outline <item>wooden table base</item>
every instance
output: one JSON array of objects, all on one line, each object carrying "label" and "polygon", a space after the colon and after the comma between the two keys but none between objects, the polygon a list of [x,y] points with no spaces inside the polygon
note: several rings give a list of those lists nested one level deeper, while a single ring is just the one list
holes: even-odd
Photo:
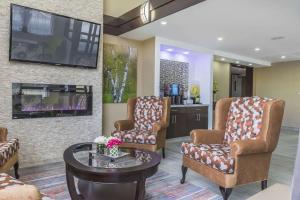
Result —
[{"label": "wooden table base", "polygon": [[[96,183],[82,180],[78,180],[78,188],[81,194],[84,198],[84,199],[93,200],[114,200],[118,199],[135,200],[140,200],[144,199],[144,194],[145,192],[143,188],[145,188],[145,184],[140,183],[140,184],[132,183],[120,183],[114,184],[100,183]],[[141,184],[143,187],[137,190],[137,186],[139,186]]]},{"label": "wooden table base", "polygon": [[[93,146],[93,143],[78,143],[80,144],[75,144],[66,149],[64,153],[64,159],[66,166],[66,179],[69,192],[72,200],[143,200],[145,197],[145,185],[146,179],[154,175],[157,171],[161,160],[161,156],[155,152],[130,148],[121,148],[125,152],[129,152],[128,156],[131,158],[127,160],[132,164],[120,164],[119,168],[111,167],[113,168],[106,168],[107,166],[98,163],[96,167],[87,162],[89,159],[89,153]],[[73,156],[78,152],[82,152],[86,155],[85,159],[82,161],[77,158],[77,156]],[[130,162],[133,158],[134,163]]]}]

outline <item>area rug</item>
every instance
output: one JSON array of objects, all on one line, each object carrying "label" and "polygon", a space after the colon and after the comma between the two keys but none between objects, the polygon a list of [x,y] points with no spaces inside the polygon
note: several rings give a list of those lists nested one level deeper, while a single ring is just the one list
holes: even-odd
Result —
[{"label": "area rug", "polygon": [[[146,186],[146,194],[145,199],[148,200],[222,200],[221,196],[218,195],[210,191],[206,188],[196,186],[187,182],[184,184],[179,184],[179,178],[166,172],[160,169],[155,175],[147,179]],[[65,178],[65,170],[62,164],[26,169],[21,170],[21,180],[28,184],[31,184],[36,186],[44,193],[57,200],[70,200]]]}]

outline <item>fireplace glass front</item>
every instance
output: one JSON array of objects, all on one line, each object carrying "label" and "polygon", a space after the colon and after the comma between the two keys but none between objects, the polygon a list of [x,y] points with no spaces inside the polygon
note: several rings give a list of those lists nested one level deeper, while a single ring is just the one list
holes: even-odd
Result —
[{"label": "fireplace glass front", "polygon": [[92,115],[92,86],[80,85],[66,85],[44,84],[18,83],[13,83],[12,86],[12,119],[28,118],[51,117],[77,116]]}]

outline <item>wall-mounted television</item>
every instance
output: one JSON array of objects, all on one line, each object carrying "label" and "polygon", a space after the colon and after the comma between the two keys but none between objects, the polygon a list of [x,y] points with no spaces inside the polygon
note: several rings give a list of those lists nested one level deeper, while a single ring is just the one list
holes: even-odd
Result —
[{"label": "wall-mounted television", "polygon": [[9,53],[9,57],[10,61],[17,61],[41,63],[66,66],[90,68],[97,68],[98,55],[99,49],[101,30],[101,25],[96,23],[86,21],[72,18],[31,8],[13,4],[11,4],[10,52]]}]

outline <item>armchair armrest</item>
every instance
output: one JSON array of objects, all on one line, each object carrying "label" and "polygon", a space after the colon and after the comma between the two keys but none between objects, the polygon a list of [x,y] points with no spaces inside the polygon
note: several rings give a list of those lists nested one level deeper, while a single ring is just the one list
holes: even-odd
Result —
[{"label": "armchair armrest", "polygon": [[209,130],[201,129],[197,129],[192,131],[191,132],[190,136],[191,134],[192,142],[195,144],[220,144],[223,142],[224,136],[224,131],[216,130]]},{"label": "armchair armrest", "polygon": [[152,132],[153,131],[155,133],[156,133],[163,129],[167,128],[167,124],[162,122],[157,122],[153,124]]},{"label": "armchair armrest", "polygon": [[241,140],[231,143],[231,156],[235,156],[234,157],[241,155],[247,155],[251,154],[264,153],[268,151],[267,149],[267,145],[265,141],[258,139],[256,140]]},{"label": "armchair armrest", "polygon": [[118,120],[120,121],[116,121],[114,124],[115,127],[118,131],[129,130],[134,128],[134,123],[130,120]]},{"label": "armchair armrest", "polygon": [[7,140],[7,136],[8,132],[6,128],[4,128],[0,127],[0,142],[6,142]]}]

